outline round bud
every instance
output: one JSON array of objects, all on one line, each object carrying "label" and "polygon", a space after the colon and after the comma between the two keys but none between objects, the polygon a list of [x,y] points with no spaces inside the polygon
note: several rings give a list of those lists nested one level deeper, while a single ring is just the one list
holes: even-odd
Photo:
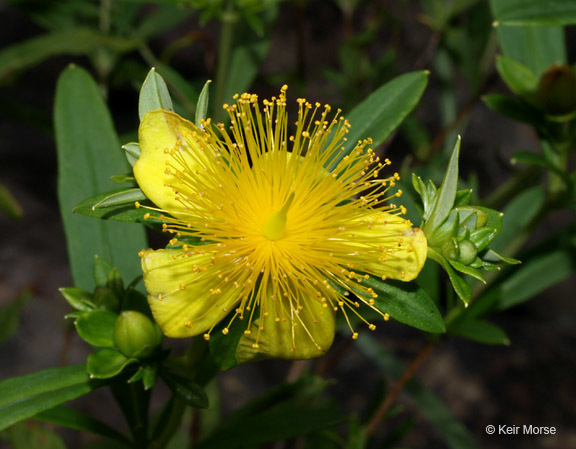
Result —
[{"label": "round bud", "polygon": [[542,76],[539,82],[537,93],[538,102],[546,112],[552,115],[564,115],[576,110],[576,79],[572,67],[565,65],[554,65],[547,70]]},{"label": "round bud", "polygon": [[116,346],[125,356],[130,357],[143,358],[151,355],[157,346],[161,344],[163,336],[159,326],[142,313],[135,311],[124,311],[119,316],[116,322],[114,332],[114,341]]},{"label": "round bud", "polygon": [[472,263],[476,258],[478,252],[476,246],[469,240],[464,240],[459,243],[459,248],[460,252],[458,257],[458,261],[465,265]]}]

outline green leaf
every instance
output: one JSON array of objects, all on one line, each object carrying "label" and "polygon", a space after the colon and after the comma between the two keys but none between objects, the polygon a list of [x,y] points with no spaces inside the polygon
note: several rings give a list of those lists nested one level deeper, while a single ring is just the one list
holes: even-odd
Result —
[{"label": "green leaf", "polygon": [[19,377],[8,379],[0,382],[0,431],[17,422],[32,417],[38,413],[54,407],[88,393],[101,385],[100,383],[90,382],[85,365],[73,365],[61,368],[54,368]]},{"label": "green leaf", "polygon": [[34,416],[34,419],[44,421],[64,427],[94,434],[120,442],[129,447],[133,447],[131,441],[125,436],[117,430],[85,413],[63,406],[58,406],[40,413]]},{"label": "green leaf", "polygon": [[[480,449],[480,446],[473,436],[466,428],[452,413],[442,401],[416,379],[412,379],[406,385],[404,390],[410,399],[418,408],[423,415],[432,425],[450,449]],[[356,343],[361,351],[373,360],[385,372],[389,373],[396,378],[400,378],[405,371],[405,367],[391,354],[386,351],[384,347],[368,334],[359,339]]]},{"label": "green leaf", "polygon": [[161,371],[160,375],[172,392],[181,400],[188,405],[195,408],[207,408],[209,405],[208,397],[201,386],[191,380],[179,375],[165,371]]},{"label": "green leaf", "polygon": [[139,144],[139,143],[130,142],[122,146],[122,149],[124,149],[126,157],[130,165],[133,166],[139,158],[141,154],[141,150]]},{"label": "green leaf", "polygon": [[428,257],[440,264],[448,274],[449,278],[454,289],[457,294],[466,305],[470,301],[472,292],[471,287],[466,281],[455,272],[451,265],[446,258],[437,252],[432,248],[428,247]]},{"label": "green leaf", "polygon": [[346,416],[332,405],[328,406],[304,407],[300,405],[285,404],[284,408],[280,406],[267,412],[254,415],[228,424],[224,420],[224,425],[216,429],[211,436],[197,445],[195,449],[220,449],[224,447],[228,449],[238,449],[252,447],[259,447],[266,443],[274,442],[305,435],[339,425],[346,420]]},{"label": "green leaf", "polygon": [[569,182],[569,179],[566,173],[556,166],[542,155],[536,153],[524,151],[514,153],[510,163],[515,164],[520,163],[543,167],[550,171],[554,172],[561,177],[566,181]]},{"label": "green leaf", "polygon": [[55,432],[47,428],[36,423],[26,422],[20,422],[0,433],[0,442],[3,440],[9,443],[11,449],[29,449],[33,448],[50,449],[66,449],[66,445],[60,436]]},{"label": "green leaf", "polygon": [[209,85],[211,82],[211,80],[207,80],[203,87],[198,99],[196,107],[195,120],[196,125],[201,126],[201,121],[207,118],[208,109],[209,101]]},{"label": "green leaf", "polygon": [[453,207],[456,195],[458,184],[458,162],[461,143],[461,139],[459,136],[454,148],[441,186],[437,193],[429,216],[423,216],[426,221],[424,228],[424,232],[431,235],[442,223],[449,215]]},{"label": "green leaf", "polygon": [[505,25],[548,26],[556,26],[572,25],[576,24],[576,3],[572,0],[509,0],[504,2],[493,2],[496,4],[502,3],[501,7],[496,8],[494,16],[498,22]]},{"label": "green leaf", "polygon": [[114,175],[111,178],[114,182],[119,183],[128,183],[135,184],[136,182],[135,178],[132,173],[126,173],[122,174]]},{"label": "green leaf", "polygon": [[7,340],[16,332],[19,324],[21,313],[33,296],[30,290],[26,289],[17,297],[7,305],[0,307],[0,344],[4,343]]},{"label": "green leaf", "polygon": [[149,390],[155,385],[158,375],[158,365],[152,365],[144,367],[141,371],[142,371],[142,379],[143,385],[145,390]]},{"label": "green leaf", "polygon": [[23,42],[16,43],[0,51],[0,81],[5,78],[19,71],[27,69],[53,56],[62,54],[77,55],[87,55],[104,46],[120,52],[129,51],[138,47],[140,41],[136,39],[113,37],[101,34],[94,30],[86,28],[69,28],[42,35]]},{"label": "green leaf", "polygon": [[7,215],[9,217],[13,219],[21,219],[23,213],[22,208],[10,192],[5,186],[0,184],[0,211]]},{"label": "green leaf", "polygon": [[483,344],[502,345],[509,345],[510,341],[506,333],[499,327],[487,321],[481,320],[470,319],[468,320],[456,320],[453,325],[448,325],[448,333],[460,336]]},{"label": "green leaf", "polygon": [[485,253],[484,258],[483,265],[491,266],[491,262],[502,262],[513,265],[522,263],[521,261],[513,258],[505,257],[501,255],[490,249]]},{"label": "green leaf", "polygon": [[94,282],[96,286],[103,287],[107,285],[108,279],[110,275],[114,269],[114,266],[107,260],[95,254],[94,259],[94,265],[93,270]]},{"label": "green leaf", "polygon": [[460,190],[456,192],[456,195],[454,205],[456,207],[462,207],[469,206],[472,196],[472,189],[463,189],[465,190]]},{"label": "green leaf", "polygon": [[451,260],[447,259],[449,263],[453,268],[462,273],[470,276],[480,281],[481,282],[486,283],[485,279],[480,271],[474,268],[461,263],[455,260]]},{"label": "green leaf", "polygon": [[496,290],[499,297],[498,307],[501,311],[526,301],[534,297],[543,291],[556,284],[563,281],[572,275],[576,267],[576,263],[573,252],[568,249],[564,250],[556,250],[529,259],[504,281],[498,286]]},{"label": "green leaf", "polygon": [[161,109],[173,111],[173,106],[169,91],[163,78],[162,78],[153,67],[149,72],[140,90],[139,103],[138,107],[140,120],[142,120],[146,113],[154,110]]},{"label": "green leaf", "polygon": [[110,194],[101,200],[91,206],[93,210],[99,209],[103,209],[108,208],[114,206],[120,206],[129,204],[133,206],[135,202],[139,201],[143,201],[147,199],[144,193],[138,188],[129,188],[121,191]]},{"label": "green leaf", "polygon": [[445,327],[443,319],[434,302],[425,290],[412,283],[404,283],[390,280],[384,281],[371,277],[368,279],[364,279],[361,283],[374,289],[378,296],[375,300],[374,306],[383,313],[388,313],[391,317],[400,322],[424,331],[434,333],[441,333],[445,332]]},{"label": "green leaf", "polygon": [[66,288],[60,288],[59,290],[62,294],[68,303],[75,309],[79,311],[86,312],[90,311],[95,309],[96,307],[92,300],[94,295],[84,290],[71,287]]},{"label": "green leaf", "polygon": [[525,190],[509,202],[503,211],[503,221],[502,228],[490,248],[495,251],[507,253],[507,249],[516,236],[522,232],[539,212],[544,204],[546,195],[543,186],[536,186]]},{"label": "green leaf", "polygon": [[528,67],[513,59],[503,56],[498,56],[496,59],[496,66],[500,75],[512,92],[522,97],[528,96],[534,93],[538,86],[538,78]]},{"label": "green leaf", "polygon": [[[566,48],[564,40],[564,31],[562,27],[508,26],[501,25],[497,27],[497,35],[504,55],[521,63],[527,67],[539,78],[547,68],[555,64],[566,64]],[[523,0],[491,0],[490,4],[495,21],[507,8],[516,8]],[[542,0],[534,0],[539,2]]]},{"label": "green leaf", "polygon": [[518,99],[500,94],[491,94],[482,96],[482,100],[487,107],[494,111],[514,120],[528,124],[538,129],[542,127],[542,125],[545,121],[545,116],[541,112]]},{"label": "green leaf", "polygon": [[88,356],[86,368],[91,378],[103,379],[115,376],[122,372],[123,369],[130,364],[138,361],[133,358],[128,358],[116,350],[112,349],[103,349]]},{"label": "green leaf", "polygon": [[346,117],[351,125],[344,148],[330,163],[331,168],[335,167],[344,157],[352,151],[358,141],[371,137],[373,141],[373,146],[377,146],[384,142],[418,103],[426,87],[428,80],[428,71],[419,71],[405,74],[395,78],[379,88],[353,109]]},{"label": "green leaf", "polygon": [[[213,329],[209,343],[210,347],[210,351],[216,363],[222,370],[227,370],[239,364],[236,358],[236,350],[246,328],[246,324],[240,320],[234,319],[229,327],[228,325],[236,312],[232,312]],[[228,332],[225,336],[221,331],[228,326]]]},{"label": "green leaf", "polygon": [[147,246],[143,227],[128,227],[121,224],[92,220],[72,213],[74,206],[84,199],[103,191],[110,190],[115,185],[109,176],[128,170],[109,114],[101,96],[99,89],[86,71],[71,65],[60,77],[57,86],[55,105],[55,125],[59,167],[58,190],[60,205],[67,241],[74,286],[89,291],[93,290],[92,267],[92,258],[96,253],[107,259],[129,279],[135,278],[140,272],[137,252]]},{"label": "green leaf", "polygon": [[475,245],[478,251],[482,251],[488,247],[498,234],[498,230],[493,228],[488,227],[485,227],[472,231],[469,238],[471,242]]},{"label": "green leaf", "polygon": [[[148,209],[144,206],[153,206],[149,201],[142,201],[141,204],[144,207],[136,207],[134,203],[123,204],[95,209],[94,205],[116,193],[121,193],[126,189],[116,189],[108,192],[98,194],[88,198],[76,205],[73,212],[104,220],[109,220],[125,222],[159,224],[164,223],[164,220],[159,218],[161,214]],[[149,214],[150,218],[146,218]]]},{"label": "green leaf", "polygon": [[118,317],[115,313],[104,310],[95,310],[83,313],[75,322],[76,329],[80,337],[88,343],[96,347],[114,347],[114,328]]}]

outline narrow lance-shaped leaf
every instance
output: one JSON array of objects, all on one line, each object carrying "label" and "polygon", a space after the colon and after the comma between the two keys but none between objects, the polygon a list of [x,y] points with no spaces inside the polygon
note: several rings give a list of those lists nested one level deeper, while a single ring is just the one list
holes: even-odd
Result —
[{"label": "narrow lance-shaped leaf", "polygon": [[129,171],[109,114],[98,87],[87,72],[78,67],[70,66],[61,76],[57,85],[55,105],[55,127],[58,152],[59,173],[58,184],[59,199],[67,241],[72,273],[75,287],[89,291],[93,291],[92,267],[93,255],[97,254],[111,261],[127,279],[132,279],[140,274],[137,252],[147,246],[143,227],[136,225],[129,226],[95,220],[73,214],[74,207],[83,200],[98,193],[113,189],[116,185],[110,177],[115,174]]},{"label": "narrow lance-shaped leaf", "polygon": [[515,93],[520,96],[525,96],[533,93],[538,88],[538,77],[527,67],[521,63],[511,58],[504,56],[498,56],[496,59],[496,65],[498,72],[509,88]]},{"label": "narrow lance-shaped leaf", "polygon": [[576,24],[576,2],[573,0],[511,0],[503,1],[494,1],[494,4],[499,5],[495,10],[495,20],[500,24],[518,26],[518,25],[531,26],[559,26],[572,25]]},{"label": "narrow lance-shaped leaf", "polygon": [[152,68],[149,72],[142,86],[139,99],[139,116],[141,121],[147,112],[159,109],[163,109],[173,111],[173,104],[166,84],[163,78]]},{"label": "narrow lance-shaped leaf", "polygon": [[207,114],[209,102],[209,85],[211,82],[211,80],[207,80],[198,98],[196,109],[195,117],[195,121],[196,125],[200,126],[201,121],[207,118]]},{"label": "narrow lance-shaped leaf", "polygon": [[52,409],[47,410],[35,416],[35,419],[56,424],[56,425],[86,432],[112,439],[130,447],[131,443],[128,438],[115,429],[85,413],[69,408],[62,406],[58,406]]},{"label": "narrow lance-shaped leaf", "polygon": [[437,333],[441,333],[445,332],[445,327],[443,319],[434,302],[430,296],[421,288],[413,284],[399,282],[388,280],[384,282],[371,277],[362,281],[364,284],[372,288],[378,294],[374,306],[383,313],[387,313],[393,318],[400,322],[427,332]]},{"label": "narrow lance-shaped leaf", "polygon": [[0,431],[17,422],[32,417],[38,413],[66,402],[88,393],[101,385],[90,381],[85,365],[74,365],[61,368],[54,368],[19,377],[8,379],[0,382]]},{"label": "narrow lance-shaped leaf", "polygon": [[427,234],[432,233],[447,218],[451,211],[455,201],[458,184],[458,162],[461,143],[461,139],[459,136],[454,148],[441,186],[437,193],[436,197],[429,216],[424,216],[426,223],[423,231]]},{"label": "narrow lance-shaped leaf", "polygon": [[376,90],[346,116],[351,125],[343,151],[330,162],[330,168],[334,167],[348,154],[352,151],[358,141],[370,137],[373,141],[373,145],[377,146],[384,142],[418,103],[424,91],[428,81],[428,71],[419,71],[405,74],[393,79]]},{"label": "narrow lance-shaped leaf", "polygon": [[92,207],[93,210],[107,208],[112,206],[116,206],[129,204],[132,205],[138,201],[143,201],[147,199],[143,192],[138,188],[133,188],[114,193],[111,194],[94,204]]},{"label": "narrow lance-shaped leaf", "polygon": [[[503,54],[525,65],[538,77],[549,67],[554,64],[565,64],[567,56],[563,27],[557,26],[504,26],[501,21],[496,31]],[[493,17],[497,23],[508,10],[524,7],[525,2],[548,6],[553,0],[491,0],[490,4]]]},{"label": "narrow lance-shaped leaf", "polygon": [[140,144],[135,142],[131,142],[122,146],[122,149],[124,149],[126,157],[131,166],[135,166],[134,165],[139,158],[141,154],[141,150],[139,145]]}]

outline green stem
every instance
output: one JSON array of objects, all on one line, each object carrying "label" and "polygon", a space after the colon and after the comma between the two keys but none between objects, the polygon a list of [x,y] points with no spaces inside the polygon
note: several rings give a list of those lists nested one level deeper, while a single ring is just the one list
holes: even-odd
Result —
[{"label": "green stem", "polygon": [[130,393],[134,415],[134,419],[131,428],[134,437],[135,445],[138,449],[147,449],[148,445],[148,437],[147,433],[148,427],[148,417],[149,395],[144,389],[141,383],[130,384]]},{"label": "green stem", "polygon": [[230,1],[222,15],[222,23],[218,55],[218,60],[216,73],[215,92],[215,102],[214,100],[215,110],[213,116],[216,121],[220,121],[223,113],[220,106],[224,103],[225,90],[229,79],[229,68],[233,44],[233,35],[235,22],[237,21],[237,16]]},{"label": "green stem", "polygon": [[168,444],[174,435],[174,434],[180,425],[186,406],[183,402],[172,396],[167,405],[166,406],[166,414],[168,417],[165,423],[163,423],[161,432],[150,445],[148,449],[164,449]]},{"label": "green stem", "polygon": [[145,391],[141,383],[133,384],[127,384],[125,380],[109,386],[119,406],[123,413],[130,428],[133,439],[134,449],[148,449],[148,420],[149,398],[149,392]]}]

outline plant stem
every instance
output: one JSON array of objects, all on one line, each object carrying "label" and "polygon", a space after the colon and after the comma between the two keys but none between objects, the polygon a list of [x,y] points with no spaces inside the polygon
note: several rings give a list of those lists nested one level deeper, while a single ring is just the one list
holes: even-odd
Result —
[{"label": "plant stem", "polygon": [[174,435],[180,425],[186,406],[183,402],[172,396],[166,406],[166,411],[169,415],[167,420],[162,427],[161,433],[158,435],[150,445],[150,449],[164,449],[168,444]]},{"label": "plant stem", "polygon": [[366,436],[369,437],[374,434],[374,433],[390,408],[395,403],[397,398],[404,388],[407,382],[411,379],[427,358],[435,347],[437,342],[431,342],[424,347],[416,356],[407,367],[403,374],[393,386],[386,396],[378,409],[368,424],[366,430]]},{"label": "plant stem", "polygon": [[222,108],[220,107],[224,102],[225,91],[229,78],[229,65],[231,57],[231,52],[233,44],[233,35],[234,27],[237,17],[231,2],[228,2],[227,6],[222,15],[222,23],[219,46],[215,86],[215,100],[214,102],[215,108],[213,116],[217,122],[222,118]]},{"label": "plant stem", "polygon": [[121,382],[110,385],[111,390],[119,406],[123,413],[130,428],[132,434],[134,445],[134,449],[148,449],[148,419],[149,397],[149,392],[145,391],[141,383],[133,384],[128,384]]}]

